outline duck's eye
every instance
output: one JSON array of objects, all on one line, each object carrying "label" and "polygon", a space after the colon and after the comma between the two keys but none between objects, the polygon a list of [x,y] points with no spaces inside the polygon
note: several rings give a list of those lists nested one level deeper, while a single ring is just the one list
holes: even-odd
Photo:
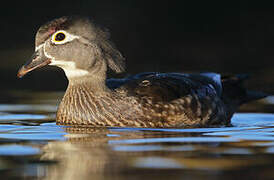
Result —
[{"label": "duck's eye", "polygon": [[56,42],[60,42],[63,41],[66,37],[66,35],[62,32],[57,33],[54,37],[54,41]]},{"label": "duck's eye", "polygon": [[56,33],[51,36],[51,41],[52,43],[57,45],[64,44],[68,42],[70,42],[74,40],[74,39],[78,39],[79,37],[75,35],[69,33],[63,30],[59,30],[61,31],[54,32]]}]

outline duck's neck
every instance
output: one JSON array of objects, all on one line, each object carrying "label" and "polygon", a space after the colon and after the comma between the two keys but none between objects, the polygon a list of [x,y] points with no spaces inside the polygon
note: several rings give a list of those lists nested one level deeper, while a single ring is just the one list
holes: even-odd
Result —
[{"label": "duck's neck", "polygon": [[106,85],[106,77],[90,75],[88,75],[79,77],[68,78],[69,82],[68,86],[68,90],[71,88],[84,87],[88,89],[89,89],[90,92],[97,94],[97,93],[101,93],[110,91]]},{"label": "duck's neck", "polygon": [[93,68],[86,69],[82,68],[79,68],[75,66],[71,67],[63,67],[63,69],[69,81],[68,88],[80,86],[84,86],[90,89],[89,90],[89,91],[96,92],[102,92],[107,90],[108,89],[106,85],[106,75],[107,67],[106,63],[102,60],[97,60],[99,61],[96,61]]}]

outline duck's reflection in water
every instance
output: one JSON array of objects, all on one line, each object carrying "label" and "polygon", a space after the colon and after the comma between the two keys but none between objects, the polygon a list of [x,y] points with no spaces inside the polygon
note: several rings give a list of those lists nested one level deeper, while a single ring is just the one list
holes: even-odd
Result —
[{"label": "duck's reflection in water", "polygon": [[116,172],[117,173],[124,169],[125,167],[124,161],[122,159],[123,157],[113,152],[107,142],[111,139],[115,139],[115,137],[110,137],[109,130],[105,129],[87,128],[66,128],[66,132],[68,132],[66,141],[57,141],[48,143],[43,149],[44,153],[41,158],[41,160],[46,160],[57,161],[57,163],[47,167],[47,179],[56,179],[60,180],[64,179],[69,180],[75,180],[97,178],[101,177],[105,174]]},{"label": "duck's reflection in water", "polygon": [[[218,142],[208,139],[211,142],[206,142],[201,133],[183,133],[167,132],[133,131],[129,132],[103,128],[65,128],[67,140],[50,142],[42,148],[44,153],[41,157],[41,161],[48,161],[57,162],[50,165],[44,166],[43,169],[45,179],[71,180],[100,179],[139,179],[145,177],[161,179],[172,178],[190,178],[203,179],[222,178],[227,179],[238,174],[252,177],[252,174],[261,170],[269,173],[272,167],[265,169],[260,169],[266,165],[270,165],[272,160],[265,157],[254,157],[255,151],[246,150],[246,156],[241,156],[240,160],[237,154],[224,154],[232,147],[227,147]],[[196,138],[200,139],[201,143],[190,142]],[[226,142],[231,145],[232,142]],[[186,140],[191,137],[190,141]],[[221,141],[220,137],[217,141]],[[247,168],[249,172],[246,174]]]}]

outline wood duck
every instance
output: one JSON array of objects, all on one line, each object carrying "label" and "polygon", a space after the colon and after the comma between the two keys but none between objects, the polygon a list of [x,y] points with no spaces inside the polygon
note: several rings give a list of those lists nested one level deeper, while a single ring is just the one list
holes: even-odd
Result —
[{"label": "wood duck", "polygon": [[206,127],[210,126],[229,125],[231,117],[236,110],[238,106],[249,101],[265,97],[264,94],[249,91],[242,87],[242,83],[246,76],[240,75],[225,77],[215,73],[188,74],[174,73],[164,73],[148,72],[135,75],[122,79],[106,79],[106,73],[108,68],[117,73],[124,72],[125,68],[124,58],[110,41],[108,32],[103,30],[89,19],[84,17],[61,17],[41,26],[36,35],[35,44],[35,52],[30,60],[18,71],[18,78],[35,69],[47,65],[57,66],[63,69],[69,81],[68,87],[62,100],[58,108],[56,119],[56,123],[60,125],[76,125],[112,127],[138,127],[163,128]]}]

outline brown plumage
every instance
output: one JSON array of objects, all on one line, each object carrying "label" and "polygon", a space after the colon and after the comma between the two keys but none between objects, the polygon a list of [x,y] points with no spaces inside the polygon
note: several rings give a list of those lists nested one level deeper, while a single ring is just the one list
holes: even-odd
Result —
[{"label": "brown plumage", "polygon": [[231,117],[239,105],[248,101],[265,97],[265,95],[260,93],[251,93],[242,87],[242,82],[245,76],[222,77],[214,73],[192,74],[168,73],[144,73],[122,79],[106,79],[106,71],[109,68],[116,72],[120,72],[124,71],[124,58],[109,40],[109,34],[97,26],[86,18],[76,17],[63,17],[43,25],[38,31],[36,37],[36,51],[31,61],[30,61],[19,70],[18,76],[22,76],[33,69],[46,65],[55,65],[63,69],[69,81],[68,87],[61,103],[58,108],[56,120],[57,124],[66,125],[82,125],[101,126],[124,127],[202,127],[221,125],[229,125]]}]

